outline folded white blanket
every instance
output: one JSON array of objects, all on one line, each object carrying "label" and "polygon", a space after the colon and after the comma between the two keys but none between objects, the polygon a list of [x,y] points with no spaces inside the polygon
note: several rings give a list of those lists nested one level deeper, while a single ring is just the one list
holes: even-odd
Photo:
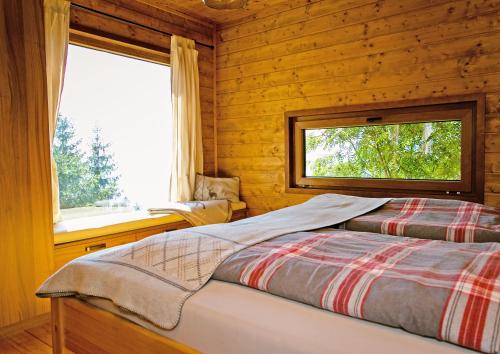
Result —
[{"label": "folded white blanket", "polygon": [[226,224],[217,224],[178,230],[149,237],[137,242],[101,251],[73,260],[48,279],[38,290],[37,295],[43,297],[71,296],[81,294],[111,299],[116,305],[133,312],[164,329],[171,329],[176,326],[180,318],[182,307],[186,299],[200,289],[210,278],[219,264],[229,256],[247,247],[266,240],[289,233],[316,229],[340,223],[373,210],[385,204],[389,199],[376,199],[328,194],[324,194],[313,198],[305,203],[271,212],[266,214]]},{"label": "folded white blanket", "polygon": [[212,224],[225,223],[231,220],[232,214],[231,202],[227,200],[212,200],[208,201],[200,201],[178,202],[166,203],[164,207],[160,208],[151,208],[147,210],[151,214],[168,214],[172,213],[179,214],[193,226],[199,226]]}]

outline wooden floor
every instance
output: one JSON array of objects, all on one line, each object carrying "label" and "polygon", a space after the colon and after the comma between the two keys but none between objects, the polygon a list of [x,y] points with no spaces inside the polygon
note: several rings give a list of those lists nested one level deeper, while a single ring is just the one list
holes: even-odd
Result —
[{"label": "wooden floor", "polygon": [[0,353],[3,354],[36,353],[52,353],[52,348],[51,327],[49,321],[38,326],[15,333],[0,337]]}]

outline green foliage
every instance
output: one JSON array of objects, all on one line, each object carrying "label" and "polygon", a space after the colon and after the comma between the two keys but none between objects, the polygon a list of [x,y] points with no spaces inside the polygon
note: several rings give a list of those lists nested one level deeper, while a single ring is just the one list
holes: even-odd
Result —
[{"label": "green foliage", "polygon": [[116,169],[116,165],[113,160],[113,156],[108,153],[107,152],[111,144],[103,142],[100,129],[96,127],[93,132],[94,136],[91,146],[91,153],[88,160],[88,165],[90,173],[89,186],[89,193],[94,201],[113,199],[113,197],[117,197],[121,194],[118,188],[118,183],[119,177],[114,175]]},{"label": "green foliage", "polygon": [[84,154],[80,151],[81,139],[76,139],[75,134],[74,127],[71,121],[66,117],[59,115],[56,130],[56,134],[53,146],[53,156],[57,166],[57,170],[59,185],[59,196],[61,208],[70,208],[85,205],[90,202],[86,189],[86,177],[88,174],[88,169],[84,159]]},{"label": "green foliage", "polygon": [[60,205],[62,209],[89,206],[93,205],[97,201],[111,199],[121,195],[118,186],[119,176],[115,176],[116,165],[113,160],[113,156],[108,151],[110,145],[103,142],[100,129],[94,129],[94,137],[90,148],[91,152],[88,158],[81,150],[82,140],[75,137],[75,128],[69,118],[59,115],[53,149],[53,156],[56,162],[59,185],[59,193]]},{"label": "green foliage", "polygon": [[[460,179],[461,135],[461,125],[459,121],[448,121],[446,122],[420,123],[323,129],[318,130],[306,131],[306,160],[312,176],[375,178],[413,179],[444,180],[455,180]],[[323,152],[318,158],[311,158],[311,153]]]}]

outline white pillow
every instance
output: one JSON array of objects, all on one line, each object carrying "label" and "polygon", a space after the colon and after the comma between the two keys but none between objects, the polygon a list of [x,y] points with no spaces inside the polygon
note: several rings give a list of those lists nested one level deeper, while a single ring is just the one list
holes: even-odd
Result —
[{"label": "white pillow", "polygon": [[194,199],[199,201],[208,200],[228,200],[232,202],[239,202],[239,185],[240,181],[239,177],[221,178],[210,177],[197,174],[196,177],[195,186]]}]

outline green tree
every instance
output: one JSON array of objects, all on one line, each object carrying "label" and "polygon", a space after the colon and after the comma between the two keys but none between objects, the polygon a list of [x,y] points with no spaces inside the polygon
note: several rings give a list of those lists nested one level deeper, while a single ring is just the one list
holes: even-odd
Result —
[{"label": "green tree", "polygon": [[96,127],[93,131],[94,136],[90,148],[90,154],[88,159],[89,179],[89,191],[92,201],[108,200],[120,196],[121,193],[118,187],[119,176],[115,175],[116,165],[114,161],[113,155],[108,152],[110,144],[103,141],[101,130],[100,128]]},{"label": "green tree", "polygon": [[84,206],[89,203],[88,195],[85,188],[88,171],[85,161],[85,155],[80,151],[81,139],[75,139],[75,129],[70,119],[64,116],[59,115],[53,147],[53,156],[57,166],[57,172],[59,183],[59,195],[61,208],[70,208]]},{"label": "green tree", "polygon": [[428,179],[451,180],[460,179],[461,133],[461,126],[459,121],[405,124],[324,129],[306,132],[306,154],[321,151],[323,156],[313,159],[306,159],[313,176],[355,177],[370,178]]}]

